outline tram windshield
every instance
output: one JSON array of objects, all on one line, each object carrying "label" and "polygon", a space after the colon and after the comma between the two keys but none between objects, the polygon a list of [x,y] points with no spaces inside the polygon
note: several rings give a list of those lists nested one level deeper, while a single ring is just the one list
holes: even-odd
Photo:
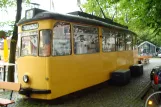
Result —
[{"label": "tram windshield", "polygon": [[39,56],[49,56],[51,52],[51,30],[41,30],[40,33],[40,37],[39,41],[40,39],[39,50]]},{"label": "tram windshield", "polygon": [[21,41],[22,41],[21,44],[21,56],[32,55],[37,55],[38,43],[38,32],[36,31],[32,31],[34,32],[24,32],[20,35],[22,36]]},{"label": "tram windshield", "polygon": [[[51,30],[41,30],[40,33],[39,40],[38,37],[38,33],[37,31],[27,32],[23,32],[21,35],[22,39],[21,37],[21,56],[37,56],[38,54],[38,49],[39,51],[39,56],[49,56],[51,52]],[[37,47],[39,46],[39,48]],[[39,42],[39,45],[38,44]]]}]

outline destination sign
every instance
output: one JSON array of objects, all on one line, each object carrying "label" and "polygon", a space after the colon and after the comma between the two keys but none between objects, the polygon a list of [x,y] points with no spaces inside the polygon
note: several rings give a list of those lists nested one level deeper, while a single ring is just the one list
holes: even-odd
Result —
[{"label": "destination sign", "polygon": [[38,29],[38,24],[36,23],[32,24],[30,24],[24,25],[22,27],[22,31],[32,30],[37,29]]}]

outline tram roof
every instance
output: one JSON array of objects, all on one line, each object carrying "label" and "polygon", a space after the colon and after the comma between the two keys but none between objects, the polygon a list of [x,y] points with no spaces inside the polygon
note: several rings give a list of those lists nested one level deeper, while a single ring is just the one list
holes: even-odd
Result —
[{"label": "tram roof", "polygon": [[[112,22],[115,23],[115,25],[107,22],[105,22],[98,20],[89,18],[76,15],[72,15],[71,13],[67,14],[62,14],[54,12],[42,11],[41,9],[40,13],[36,14],[33,18],[29,19],[24,18],[19,21],[18,24],[19,25],[29,22],[34,21],[49,19],[52,19],[65,21],[74,22],[84,24],[94,25],[99,26],[111,28],[111,29],[114,28],[124,31],[125,31],[135,34],[135,33],[131,31],[124,27],[118,26],[119,25],[121,25],[117,23],[117,25],[116,24],[116,22]],[[35,7],[34,9],[36,9]]]}]

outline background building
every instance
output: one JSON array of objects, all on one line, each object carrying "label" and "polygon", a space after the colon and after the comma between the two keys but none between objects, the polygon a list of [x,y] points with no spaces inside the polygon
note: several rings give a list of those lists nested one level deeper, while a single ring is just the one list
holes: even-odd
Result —
[{"label": "background building", "polygon": [[147,41],[143,42],[138,46],[138,54],[141,56],[145,55],[150,56],[156,56],[156,46],[153,44]]}]

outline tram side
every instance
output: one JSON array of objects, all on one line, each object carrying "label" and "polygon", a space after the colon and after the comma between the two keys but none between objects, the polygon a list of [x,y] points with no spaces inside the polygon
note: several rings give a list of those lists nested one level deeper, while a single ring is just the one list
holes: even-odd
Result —
[{"label": "tram side", "polygon": [[[21,94],[27,95],[32,98],[45,99],[52,99],[83,89],[100,83],[106,81],[110,79],[110,73],[116,70],[121,69],[129,69],[130,66],[137,62],[136,56],[134,48],[134,35],[129,32],[122,30],[114,28],[108,28],[100,26],[96,26],[85,24],[76,23],[64,21],[53,20],[42,20],[25,23],[19,26],[19,34],[21,34],[20,41],[20,56],[17,61],[18,63],[18,76],[22,87]],[[39,25],[37,30],[29,30],[23,31],[22,27],[26,25],[34,24],[36,23]],[[29,80],[28,82],[24,82],[25,75],[28,75]],[[48,46],[44,46],[45,42],[50,44]],[[37,41],[34,46],[33,41]],[[32,38],[31,35],[36,35]],[[27,44],[27,46],[24,45]]]},{"label": "tram side", "polygon": [[[72,37],[73,43],[71,48],[73,49],[72,53],[64,54],[65,55],[50,58],[49,61],[51,65],[50,66],[53,71],[51,75],[56,77],[57,78],[52,78],[52,83],[54,84],[51,90],[55,90],[54,95],[62,95],[80,90],[100,83],[109,80],[111,72],[112,72],[119,69],[129,69],[130,66],[134,64],[133,49],[132,45],[133,37],[132,35],[124,33],[123,31],[111,30],[107,28],[97,27],[99,26],[84,25],[72,23],[69,23],[74,27],[72,28],[73,32]],[[94,38],[93,43],[89,45],[89,42]],[[128,40],[126,45],[125,42],[125,38]],[[54,32],[57,32],[54,27],[53,33]],[[117,37],[118,32],[120,33],[119,37]],[[54,33],[53,36],[58,36],[56,35],[58,34]],[[62,23],[60,22],[56,22],[56,24]],[[92,36],[93,37],[88,38],[91,34]],[[82,30],[84,30],[84,33],[82,33]],[[58,53],[54,55],[59,55],[59,53]],[[85,36],[83,37],[81,39],[81,36]],[[87,32],[92,32],[90,33]],[[76,38],[79,37],[78,39]],[[82,46],[81,48],[79,47]]]}]

